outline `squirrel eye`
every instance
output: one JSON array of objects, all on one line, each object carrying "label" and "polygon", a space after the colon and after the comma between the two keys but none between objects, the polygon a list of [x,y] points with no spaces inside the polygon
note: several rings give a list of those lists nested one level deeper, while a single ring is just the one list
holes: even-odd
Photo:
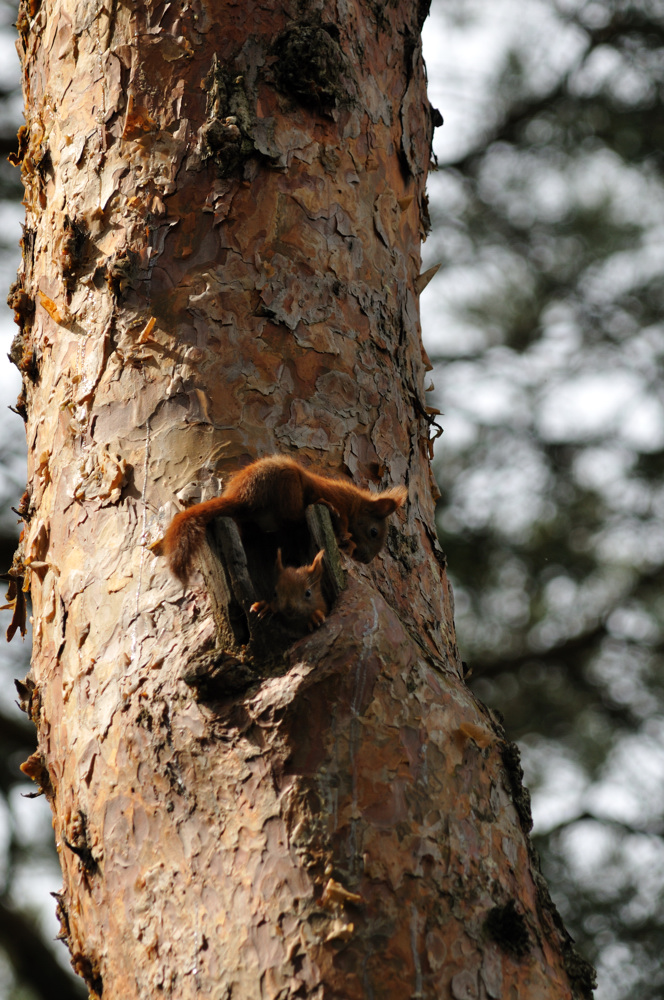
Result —
[{"label": "squirrel eye", "polygon": [[372,538],[376,538],[378,535],[378,529],[376,526],[372,526],[369,531],[369,533]]},{"label": "squirrel eye", "polygon": [[308,588],[305,592],[304,596],[307,598],[310,598],[311,596],[311,590],[309,589]]}]

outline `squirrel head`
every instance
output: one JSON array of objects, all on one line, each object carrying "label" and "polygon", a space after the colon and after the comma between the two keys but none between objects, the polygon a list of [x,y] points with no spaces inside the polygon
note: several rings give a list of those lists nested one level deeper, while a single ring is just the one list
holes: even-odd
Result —
[{"label": "squirrel head", "polygon": [[314,611],[327,612],[327,604],[323,595],[322,585],[324,550],[318,552],[311,564],[299,567],[283,567],[281,549],[277,551],[275,592],[273,603],[276,610],[285,617],[291,619],[309,619]]},{"label": "squirrel head", "polygon": [[402,486],[397,486],[365,500],[349,524],[352,539],[355,545],[352,555],[359,562],[368,563],[379,553],[384,546],[387,534],[387,517],[401,506],[407,498],[407,489]]}]

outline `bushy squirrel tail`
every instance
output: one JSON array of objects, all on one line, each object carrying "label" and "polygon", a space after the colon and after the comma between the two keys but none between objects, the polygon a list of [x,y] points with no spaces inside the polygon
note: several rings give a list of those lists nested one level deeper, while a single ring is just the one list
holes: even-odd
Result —
[{"label": "bushy squirrel tail", "polygon": [[182,518],[177,524],[179,515],[170,525],[164,540],[164,546],[171,571],[185,585],[193,569],[193,560],[194,556],[202,546],[205,535],[206,524],[201,517]]},{"label": "bushy squirrel tail", "polygon": [[238,505],[222,496],[197,505],[176,515],[169,526],[164,537],[163,550],[168,559],[170,570],[185,585],[194,567],[195,557],[204,542],[207,523],[217,516],[233,516]]}]

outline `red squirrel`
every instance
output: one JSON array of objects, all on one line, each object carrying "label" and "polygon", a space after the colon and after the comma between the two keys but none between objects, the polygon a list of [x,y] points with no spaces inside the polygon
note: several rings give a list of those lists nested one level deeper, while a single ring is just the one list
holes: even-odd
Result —
[{"label": "red squirrel", "polygon": [[265,532],[271,532],[303,520],[307,505],[320,502],[329,506],[340,546],[359,562],[369,563],[384,545],[387,531],[386,518],[405,502],[407,490],[401,485],[380,493],[372,493],[349,482],[320,475],[305,468],[288,456],[273,455],[256,460],[233,475],[221,496],[205,501],[177,514],[166,531],[163,547],[173,574],[185,584],[193,568],[196,554],[203,543],[207,523],[217,516],[230,516],[240,523],[252,522]]},{"label": "red squirrel", "polygon": [[328,612],[328,606],[322,591],[323,561],[325,553],[321,548],[310,565],[298,567],[283,567],[281,549],[277,549],[276,578],[273,600],[269,602],[263,601],[256,602],[251,606],[250,611],[258,614],[260,620],[270,612],[277,613],[292,621],[306,620],[309,630],[320,627]]}]

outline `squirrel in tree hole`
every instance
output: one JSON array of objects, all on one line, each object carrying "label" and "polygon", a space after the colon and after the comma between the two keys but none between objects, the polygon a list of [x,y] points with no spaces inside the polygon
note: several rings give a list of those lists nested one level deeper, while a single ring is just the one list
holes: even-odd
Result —
[{"label": "squirrel in tree hole", "polygon": [[401,485],[380,493],[372,493],[349,482],[320,475],[306,469],[290,457],[274,455],[253,462],[233,475],[221,496],[205,501],[177,514],[166,531],[163,547],[173,574],[185,584],[194,566],[195,557],[203,543],[207,523],[217,516],[230,516],[240,523],[251,522],[264,532],[272,532],[304,519],[306,506],[322,502],[330,508],[333,523],[340,547],[359,562],[369,563],[384,546],[387,530],[386,518],[405,502],[408,491]]},{"label": "squirrel in tree hole", "polygon": [[306,620],[309,630],[320,627],[328,612],[328,606],[322,591],[322,585],[324,550],[319,551],[310,565],[295,567],[283,567],[281,549],[277,549],[276,578],[273,598],[270,602],[258,601],[251,606],[250,611],[258,614],[260,620],[270,612],[277,613],[291,621]]}]

